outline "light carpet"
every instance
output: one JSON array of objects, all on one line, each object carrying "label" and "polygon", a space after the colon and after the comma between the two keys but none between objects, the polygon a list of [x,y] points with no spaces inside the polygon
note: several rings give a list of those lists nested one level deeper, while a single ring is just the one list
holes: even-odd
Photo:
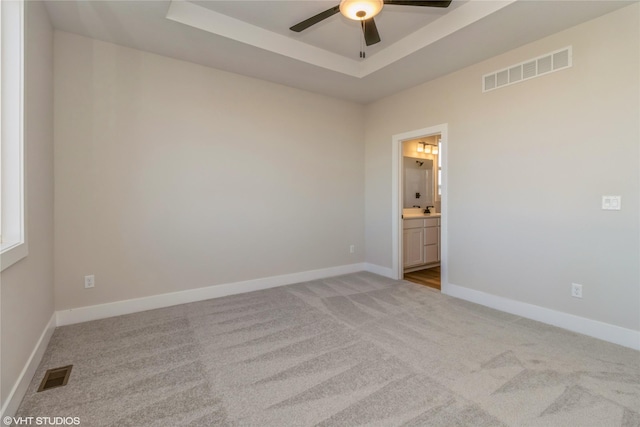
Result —
[{"label": "light carpet", "polygon": [[[80,417],[81,426],[357,426],[640,426],[640,352],[446,296],[426,287],[364,272],[57,328],[16,416]],[[67,386],[35,393],[46,369],[74,364]]]}]

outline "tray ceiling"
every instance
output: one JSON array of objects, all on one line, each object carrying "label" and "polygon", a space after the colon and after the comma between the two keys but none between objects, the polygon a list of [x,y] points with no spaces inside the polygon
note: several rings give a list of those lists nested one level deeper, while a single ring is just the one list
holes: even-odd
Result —
[{"label": "tray ceiling", "polygon": [[66,1],[47,1],[46,5],[55,28],[101,40],[339,98],[366,103],[430,80],[630,4],[633,1],[484,0],[454,1],[448,9],[386,5],[376,19],[382,42],[366,48],[367,59],[359,59],[361,31],[357,22],[351,21],[338,14],[300,33],[288,30],[291,25],[338,4],[339,0],[287,1],[208,1],[192,0],[100,1],[70,0]]}]

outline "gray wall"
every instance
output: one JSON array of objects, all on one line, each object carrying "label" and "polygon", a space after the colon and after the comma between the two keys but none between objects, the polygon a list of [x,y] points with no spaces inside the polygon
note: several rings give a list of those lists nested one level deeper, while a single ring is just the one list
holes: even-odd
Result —
[{"label": "gray wall", "polygon": [[26,216],[28,235],[29,255],[1,273],[0,299],[1,303],[1,401],[3,407],[22,370],[54,312],[53,289],[53,52],[53,33],[45,7],[41,2],[29,1],[25,3],[25,97],[24,114],[25,128],[24,137],[26,166]]},{"label": "gray wall", "polygon": [[[364,169],[363,106],[58,31],[55,35],[55,230],[55,271],[56,309],[67,309],[213,285],[364,262]],[[95,274],[97,287],[86,291],[83,286],[83,275]],[[348,253],[351,243],[357,248],[354,254]]]},{"label": "gray wall", "polygon": [[[367,262],[386,267],[392,266],[391,217],[391,136],[443,123],[449,123],[448,191],[449,283],[635,330],[640,330],[639,225],[639,98],[640,88],[638,3],[618,11],[369,105],[366,111],[366,230]],[[573,45],[573,68],[482,94],[482,75],[567,46]],[[623,211],[601,211],[602,194],[622,195]],[[584,284],[584,299],[570,298],[570,283]],[[424,103],[424,99],[437,99],[438,103]]]}]

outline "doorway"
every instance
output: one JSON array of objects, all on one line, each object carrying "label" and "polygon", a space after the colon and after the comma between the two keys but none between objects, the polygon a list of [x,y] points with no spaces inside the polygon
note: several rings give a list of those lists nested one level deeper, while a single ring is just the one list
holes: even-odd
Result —
[{"label": "doorway", "polygon": [[[393,136],[392,141],[393,154],[392,177],[393,200],[392,209],[393,274],[395,279],[400,280],[404,279],[435,288],[447,294],[447,209],[446,180],[447,138],[448,124],[444,124],[420,129]],[[431,175],[427,174],[427,187],[424,192],[405,188],[406,179],[412,180],[409,185],[417,185],[414,177],[418,176],[414,170],[406,175],[405,165],[412,168],[431,167]],[[429,213],[424,212],[426,206],[430,206]],[[434,148],[438,155],[433,155]]]}]

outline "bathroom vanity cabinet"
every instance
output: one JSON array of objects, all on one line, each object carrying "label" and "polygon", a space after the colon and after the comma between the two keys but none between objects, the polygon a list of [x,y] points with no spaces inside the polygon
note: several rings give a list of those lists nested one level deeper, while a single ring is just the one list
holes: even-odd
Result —
[{"label": "bathroom vanity cabinet", "polygon": [[407,272],[438,266],[440,262],[440,217],[424,217],[422,218],[411,218],[403,220],[403,245],[404,271]]}]

